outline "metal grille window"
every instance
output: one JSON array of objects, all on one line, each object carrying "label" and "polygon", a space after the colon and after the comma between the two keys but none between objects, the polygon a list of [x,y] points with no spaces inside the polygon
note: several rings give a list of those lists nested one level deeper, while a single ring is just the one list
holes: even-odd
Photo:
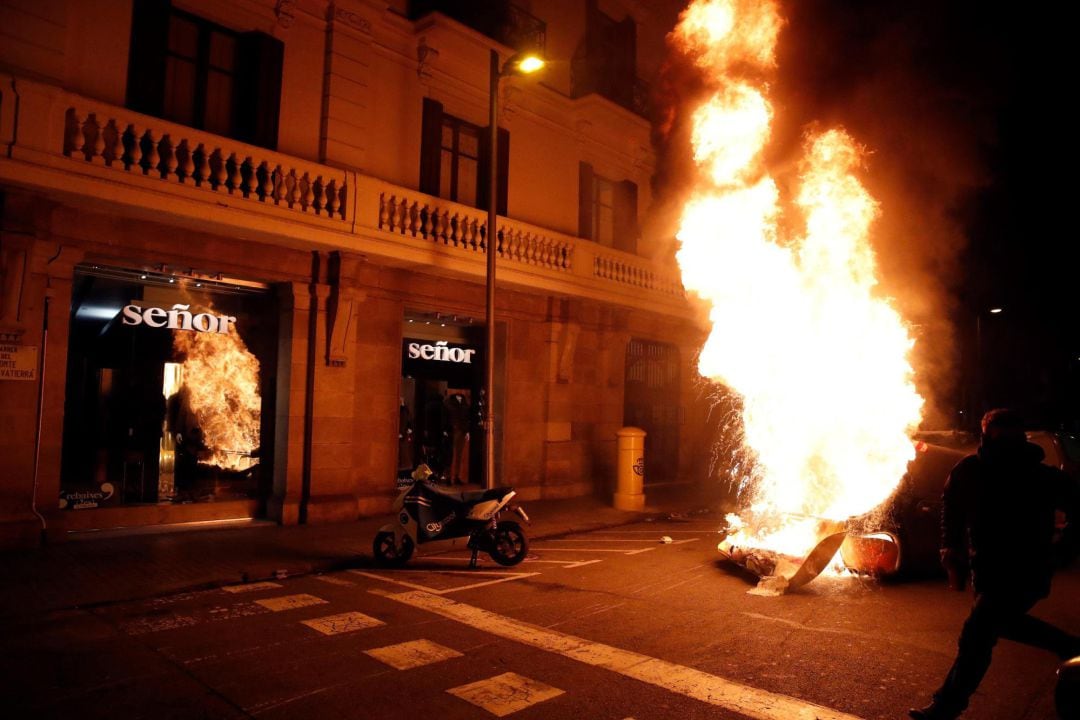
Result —
[{"label": "metal grille window", "polygon": [[678,481],[678,474],[680,410],[680,365],[678,348],[671,344],[632,339],[627,346],[626,357],[624,405],[624,425],[639,427],[646,431],[646,483]]}]

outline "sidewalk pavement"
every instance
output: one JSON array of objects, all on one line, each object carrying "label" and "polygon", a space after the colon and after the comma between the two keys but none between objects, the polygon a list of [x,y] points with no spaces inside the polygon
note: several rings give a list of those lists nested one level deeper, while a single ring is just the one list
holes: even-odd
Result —
[{"label": "sidewalk pavement", "polygon": [[[377,529],[393,519],[379,516],[342,524],[281,526],[269,522],[226,529],[183,530],[149,533],[145,532],[76,539],[35,549],[0,552],[0,619],[157,596],[231,584],[330,571],[360,565],[370,561],[373,538]],[[702,512],[708,505],[699,492],[648,492],[648,507],[642,512],[620,511],[594,497],[559,500],[542,500],[522,503],[532,522],[525,532],[531,538],[542,538],[623,525],[676,512]]]}]

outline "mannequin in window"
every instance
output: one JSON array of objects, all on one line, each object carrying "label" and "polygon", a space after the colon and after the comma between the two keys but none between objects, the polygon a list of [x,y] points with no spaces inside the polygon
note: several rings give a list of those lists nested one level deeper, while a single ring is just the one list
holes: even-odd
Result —
[{"label": "mannequin in window", "polygon": [[470,405],[467,397],[462,392],[455,392],[447,398],[447,413],[452,443],[452,451],[451,474],[454,484],[464,484],[461,475],[462,462],[466,452],[466,448],[469,437],[470,413]]},{"label": "mannequin in window", "polygon": [[448,420],[443,392],[435,387],[431,388],[424,406],[422,448],[422,460],[438,475],[445,475],[448,469],[449,458],[445,450],[449,437]]}]

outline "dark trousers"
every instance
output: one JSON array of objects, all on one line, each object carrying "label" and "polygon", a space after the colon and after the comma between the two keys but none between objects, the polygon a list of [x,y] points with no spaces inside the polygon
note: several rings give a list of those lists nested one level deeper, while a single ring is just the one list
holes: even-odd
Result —
[{"label": "dark trousers", "polygon": [[957,657],[943,685],[934,695],[935,703],[945,708],[959,712],[966,708],[970,698],[980,683],[989,667],[993,648],[1000,637],[1051,651],[1063,660],[1080,653],[1080,638],[1071,635],[1052,625],[1027,614],[1039,599],[1036,595],[1001,591],[977,593],[970,615],[964,624],[959,638]]}]

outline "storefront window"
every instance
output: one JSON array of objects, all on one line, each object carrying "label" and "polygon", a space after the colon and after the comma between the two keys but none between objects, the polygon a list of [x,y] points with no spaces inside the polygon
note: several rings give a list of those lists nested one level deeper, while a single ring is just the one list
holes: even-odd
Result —
[{"label": "storefront window", "polygon": [[71,311],[60,506],[68,510],[117,505],[201,502],[265,498],[271,481],[269,465],[277,334],[273,296],[263,287],[93,266],[76,269]]},{"label": "storefront window", "polygon": [[483,475],[482,458],[483,433],[480,427],[483,362],[482,353],[482,329],[471,323],[436,314],[411,313],[406,316],[402,349],[402,376],[399,425],[399,476],[407,478],[420,463],[427,465],[438,480],[446,483],[481,484]]}]

